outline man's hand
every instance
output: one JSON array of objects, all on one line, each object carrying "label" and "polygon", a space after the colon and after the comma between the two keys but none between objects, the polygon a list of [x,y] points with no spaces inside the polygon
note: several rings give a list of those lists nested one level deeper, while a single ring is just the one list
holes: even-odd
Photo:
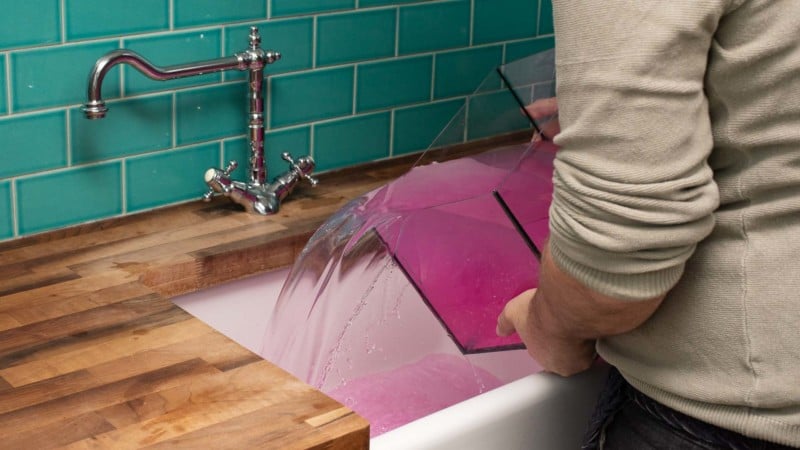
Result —
[{"label": "man's hand", "polygon": [[497,334],[501,336],[507,336],[516,331],[525,345],[530,356],[543,366],[545,371],[552,372],[562,376],[570,376],[586,370],[590,367],[595,358],[594,340],[586,339],[562,337],[548,334],[538,319],[535,305],[536,299],[536,289],[531,289],[520,294],[508,302],[499,316],[497,326]]},{"label": "man's hand", "polygon": [[516,331],[526,346],[529,354],[548,371],[564,376],[575,374],[589,368],[595,358],[594,342],[599,338],[621,334],[636,328],[647,320],[659,307],[665,295],[643,300],[624,300],[611,297],[593,291],[559,268],[552,259],[549,243],[543,247],[538,289],[531,289],[510,300],[498,318],[497,333],[503,337]]},{"label": "man's hand", "polygon": [[[558,112],[558,104],[556,97],[537,100],[524,108],[530,116],[537,121],[550,117],[553,117],[540,125],[541,133],[545,139],[552,140],[552,138],[560,132],[560,124],[557,116]],[[535,142],[543,138],[537,133],[535,133],[532,140]]]}]

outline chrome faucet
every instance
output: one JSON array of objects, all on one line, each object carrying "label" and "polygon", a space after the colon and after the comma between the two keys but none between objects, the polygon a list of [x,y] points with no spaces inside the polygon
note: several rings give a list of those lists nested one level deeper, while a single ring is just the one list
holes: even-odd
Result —
[{"label": "chrome faucet", "polygon": [[230,70],[247,71],[249,75],[248,108],[249,152],[249,182],[233,181],[229,175],[239,165],[232,160],[226,169],[209,168],[203,177],[210,190],[203,195],[203,200],[210,201],[217,193],[227,196],[250,212],[265,215],[277,213],[282,200],[291,192],[300,180],[305,179],[314,187],[318,182],[310,176],[316,165],[308,155],[294,160],[287,152],[281,155],[289,164],[291,168],[267,184],[267,170],[264,152],[264,102],[262,90],[264,78],[263,69],[281,58],[280,52],[264,51],[260,46],[261,40],[257,27],[250,27],[249,48],[233,56],[199,62],[163,67],[155,66],[135,52],[128,50],[114,50],[98,59],[89,75],[88,84],[88,101],[82,109],[88,119],[103,119],[108,111],[101,94],[102,84],[105,76],[111,68],[119,64],[129,64],[149,78],[161,81]]}]

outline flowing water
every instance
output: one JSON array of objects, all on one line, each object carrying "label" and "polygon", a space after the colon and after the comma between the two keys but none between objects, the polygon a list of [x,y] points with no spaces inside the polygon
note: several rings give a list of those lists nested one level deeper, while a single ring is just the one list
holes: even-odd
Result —
[{"label": "flowing water", "polygon": [[[541,369],[519,346],[518,338],[494,337],[494,320],[507,299],[536,283],[537,261],[518,230],[491,194],[501,187],[531,148],[525,144],[478,156],[415,168],[405,176],[350,203],[334,215],[315,233],[293,267],[279,297],[262,346],[261,355],[369,419],[374,436]],[[541,180],[536,183],[547,186],[551,157],[545,157]],[[530,223],[541,223],[548,201],[539,206]],[[544,238],[535,234],[534,242]]]}]

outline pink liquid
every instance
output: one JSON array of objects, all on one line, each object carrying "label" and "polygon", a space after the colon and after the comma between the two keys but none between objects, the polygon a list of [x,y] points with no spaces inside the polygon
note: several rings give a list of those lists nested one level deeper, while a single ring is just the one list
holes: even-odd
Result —
[{"label": "pink liquid", "polygon": [[[541,245],[546,237],[554,146],[540,143],[534,152],[526,145],[512,146],[469,158],[414,168],[405,176],[354,201],[332,216],[309,241],[283,288],[260,354],[357,411],[371,421],[373,433],[380,433],[540,369],[521,349],[518,336],[501,338],[495,335],[496,318],[506,301],[526,289],[537,286],[538,262],[526,239]],[[506,213],[493,192],[506,202],[511,214]]]},{"label": "pink liquid", "polygon": [[438,411],[486,391],[502,385],[502,381],[486,370],[469,364],[464,358],[445,354],[433,354],[424,356],[421,360],[390,371],[359,377],[330,392],[330,396],[338,400],[364,417],[369,418],[371,426],[370,430],[373,437],[408,423],[418,418]]}]

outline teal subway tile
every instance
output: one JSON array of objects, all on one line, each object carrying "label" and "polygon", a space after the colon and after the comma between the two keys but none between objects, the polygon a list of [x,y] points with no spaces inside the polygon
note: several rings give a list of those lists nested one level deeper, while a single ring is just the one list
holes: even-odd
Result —
[{"label": "teal subway tile", "polygon": [[[468,140],[472,140],[530,128],[530,124],[526,117],[520,113],[520,108],[509,91],[503,90],[492,93],[476,95],[469,99],[468,118]],[[530,88],[519,89],[521,98],[530,98]]]},{"label": "teal subway tile", "polygon": [[176,93],[176,129],[177,143],[180,145],[214,139],[218,139],[247,133],[247,83],[236,83]]},{"label": "teal subway tile", "polygon": [[421,0],[359,0],[359,8],[373,7],[377,6],[396,5],[408,3],[418,2]]},{"label": "teal subway tile", "polygon": [[3,6],[3,11],[0,15],[0,50],[16,47],[60,43],[60,23],[59,6],[60,0],[27,0],[23,1],[13,1]]},{"label": "teal subway tile", "polygon": [[[267,66],[265,70],[266,75],[288,72],[312,68],[313,62],[313,18],[300,18],[298,19],[275,20],[252,24],[258,27],[262,40],[262,47],[266,50],[278,51],[282,55],[279,60]],[[249,25],[226,28],[225,41],[226,55],[231,55],[243,51],[248,47]],[[239,79],[246,79],[246,73],[237,71],[225,73],[226,80]]]},{"label": "teal subway tile", "polygon": [[393,142],[393,155],[399,155],[424,150],[432,146],[438,147],[462,142],[464,134],[463,114],[465,103],[465,99],[457,99],[395,110]]},{"label": "teal subway tile", "polygon": [[271,17],[277,17],[291,15],[312,14],[338,10],[352,9],[355,8],[355,0],[269,0],[271,3]]},{"label": "teal subway tile", "polygon": [[554,34],[553,12],[552,0],[541,0],[538,28],[538,35]]},{"label": "teal subway tile", "polygon": [[341,120],[315,125],[314,130],[314,157],[319,171],[328,170],[371,161],[389,156],[390,140],[390,112],[386,112],[364,116],[358,116]]},{"label": "teal subway tile", "polygon": [[[305,126],[283,130],[266,132],[265,137],[265,143],[264,148],[267,167],[267,178],[271,180],[288,170],[288,164],[281,157],[282,152],[289,152],[295,159],[310,154],[310,126]],[[224,148],[224,160],[226,165],[229,160],[236,160],[240,166],[233,173],[235,179],[245,180],[248,176],[247,169],[249,157],[249,146],[246,138],[242,138],[225,141]]]},{"label": "teal subway tile", "polygon": [[296,159],[310,154],[311,126],[304,126],[285,130],[273,131],[267,132],[265,136],[265,152],[268,171],[268,175],[271,179],[283,173],[289,169],[288,163],[281,158],[282,153],[287,152]]},{"label": "teal subway tile", "polygon": [[218,166],[220,145],[214,143],[150,154],[128,159],[125,163],[126,197],[127,212],[133,212],[186,200],[199,199],[208,188],[204,182],[203,176],[207,168]]},{"label": "teal subway tile", "polygon": [[535,37],[537,33],[539,2],[535,0],[475,0],[474,18],[473,43],[477,44]]},{"label": "teal subway tile", "polygon": [[398,49],[400,54],[406,54],[438,50],[465,46],[469,45],[470,11],[470,1],[460,0],[414,5],[400,8]]},{"label": "teal subway tile", "polygon": [[71,142],[73,163],[80,164],[125,156],[150,151],[160,150],[170,147],[172,142],[172,95],[161,95],[161,96],[133,99],[111,103],[106,118],[99,120],[87,120],[79,108],[70,109]]},{"label": "teal subway tile", "polygon": [[219,0],[174,0],[174,19],[176,27],[182,27],[206,25],[248,20],[254,20],[267,19],[267,4],[265,0],[237,0],[233,3]]},{"label": "teal subway tile", "polygon": [[76,168],[17,180],[17,208],[20,234],[28,234],[55,228],[63,227],[91,220],[104,218],[122,213],[121,177],[121,169],[119,161],[105,164]]},{"label": "teal subway tile", "polygon": [[[220,30],[206,30],[184,33],[174,33],[167,35],[125,40],[124,47],[140,54],[153,64],[161,67],[212,59],[220,57],[222,34]],[[148,78],[129,65],[124,65],[125,90],[127,95],[142,93],[217,82],[221,80],[221,74],[217,73],[165,81],[157,81]]]},{"label": "teal subway tile", "polygon": [[68,40],[84,39],[169,29],[169,0],[104,0],[100,6],[96,0],[65,0],[65,10],[66,36]]},{"label": "teal subway tile", "polygon": [[353,89],[354,67],[342,67],[333,69],[273,77],[271,81],[270,123],[272,128],[279,127],[348,115],[352,113],[353,105]]},{"label": "teal subway tile", "polygon": [[438,54],[436,58],[434,98],[442,98],[472,94],[480,87],[491,85],[495,88],[500,88],[499,78],[494,71],[502,62],[502,46],[489,46]]},{"label": "teal subway tile", "polygon": [[430,100],[433,62],[432,56],[424,56],[422,57],[408,58],[362,65],[358,67],[357,84],[357,111],[362,111],[411,104]]},{"label": "teal subway tile", "polygon": [[392,9],[385,9],[360,12],[322,16],[317,19],[317,65],[330,65],[362,60],[393,56],[395,48],[396,11]]},{"label": "teal subway tile", "polygon": [[7,111],[7,103],[6,94],[7,88],[5,75],[6,71],[6,59],[5,55],[0,54],[0,115],[4,115]]},{"label": "teal subway tile", "polygon": [[36,115],[14,116],[0,120],[0,155],[3,162],[0,166],[0,178],[62,167],[67,164],[66,128],[66,119],[64,111],[59,111]]},{"label": "teal subway tile", "polygon": [[[54,107],[86,102],[87,78],[96,60],[109,51],[117,49],[117,42],[101,42],[97,43],[54,47],[11,53],[12,107],[15,112],[50,107]],[[105,98],[119,97],[119,68],[115,67],[106,75],[102,91]]]},{"label": "teal subway tile", "polygon": [[[228,140],[223,143],[223,156],[224,164],[220,167],[224,169],[231,160],[236,161],[238,165],[236,169],[231,174],[231,178],[238,180],[247,180],[249,176],[248,171],[249,157],[250,153],[247,138],[237,138]],[[219,167],[218,161],[214,167]],[[268,165],[268,171],[271,169]],[[270,172],[267,176],[271,176]]]},{"label": "teal subway tile", "polygon": [[553,36],[549,37],[542,37],[506,44],[506,63],[511,63],[516,60],[547,50],[553,49],[555,44]]},{"label": "teal subway tile", "polygon": [[0,240],[7,239],[13,237],[13,213],[11,191],[11,185],[9,181],[0,182]]}]

